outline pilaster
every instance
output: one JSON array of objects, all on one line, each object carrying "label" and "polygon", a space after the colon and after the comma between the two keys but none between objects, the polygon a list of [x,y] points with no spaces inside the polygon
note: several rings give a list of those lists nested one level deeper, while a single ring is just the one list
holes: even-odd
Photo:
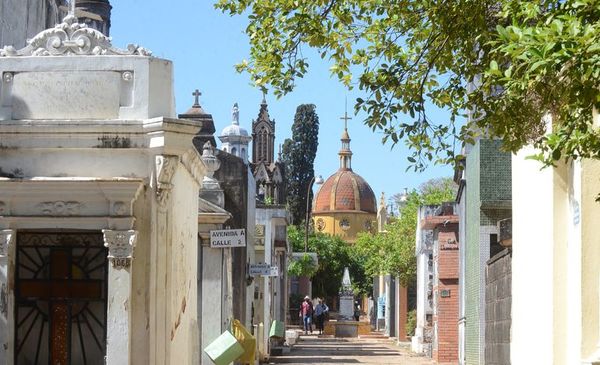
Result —
[{"label": "pilaster", "polygon": [[103,230],[105,246],[109,249],[108,258],[110,263],[108,273],[108,298],[107,321],[107,338],[106,363],[114,365],[129,365],[131,361],[131,313],[130,309],[132,285],[131,269],[134,249],[137,237],[137,232],[133,230],[118,231],[114,230]]}]

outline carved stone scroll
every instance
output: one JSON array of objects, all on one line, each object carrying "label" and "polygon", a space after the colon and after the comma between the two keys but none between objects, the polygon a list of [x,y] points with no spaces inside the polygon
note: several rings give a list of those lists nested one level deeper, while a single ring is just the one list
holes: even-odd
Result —
[{"label": "carved stone scroll", "polygon": [[65,17],[62,23],[57,25],[53,28],[42,31],[29,41],[27,46],[21,50],[17,50],[11,46],[7,46],[0,50],[0,57],[31,56],[53,56],[76,55],[129,55],[150,56],[151,52],[143,48],[136,45],[128,45],[126,50],[119,49],[112,46],[110,39],[100,32],[83,24],[78,22],[77,18],[70,14]]},{"label": "carved stone scroll", "polygon": [[155,157],[156,173],[156,192],[158,201],[160,205],[164,205],[168,199],[170,191],[172,188],[171,182],[177,167],[179,160],[179,156],[169,155],[158,155]]},{"label": "carved stone scroll", "polygon": [[7,256],[9,251],[10,245],[12,245],[14,241],[14,230],[0,230],[0,257],[5,257]]},{"label": "carved stone scroll", "polygon": [[108,258],[115,269],[121,269],[129,267],[133,258],[133,251],[136,243],[137,235],[137,231],[133,230],[122,231],[110,230],[103,230],[104,240],[104,246],[108,248],[109,251]]}]

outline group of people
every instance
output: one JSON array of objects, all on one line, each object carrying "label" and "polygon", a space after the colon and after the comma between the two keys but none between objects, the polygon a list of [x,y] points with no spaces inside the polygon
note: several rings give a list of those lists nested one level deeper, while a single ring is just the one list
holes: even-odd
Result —
[{"label": "group of people", "polygon": [[317,304],[313,306],[313,304],[309,296],[306,296],[300,306],[299,316],[303,321],[304,334],[313,333],[312,325],[313,319],[316,324],[316,328],[319,332],[319,334],[323,334],[324,329],[324,325],[325,319],[329,311],[328,306],[324,303],[322,299],[318,298],[317,300]]}]

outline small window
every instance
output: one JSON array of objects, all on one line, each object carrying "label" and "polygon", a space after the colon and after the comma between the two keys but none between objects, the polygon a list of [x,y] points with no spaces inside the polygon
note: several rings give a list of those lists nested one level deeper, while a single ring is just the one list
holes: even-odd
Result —
[{"label": "small window", "polygon": [[231,151],[231,155],[232,154],[236,156],[237,156],[237,150],[234,146]]}]

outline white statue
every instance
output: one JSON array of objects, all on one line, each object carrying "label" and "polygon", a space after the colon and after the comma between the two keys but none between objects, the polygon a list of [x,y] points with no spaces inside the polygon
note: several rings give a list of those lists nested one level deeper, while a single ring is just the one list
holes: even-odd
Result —
[{"label": "white statue", "polygon": [[239,124],[239,112],[238,103],[236,102],[233,107],[232,110],[232,120],[235,125]]}]

